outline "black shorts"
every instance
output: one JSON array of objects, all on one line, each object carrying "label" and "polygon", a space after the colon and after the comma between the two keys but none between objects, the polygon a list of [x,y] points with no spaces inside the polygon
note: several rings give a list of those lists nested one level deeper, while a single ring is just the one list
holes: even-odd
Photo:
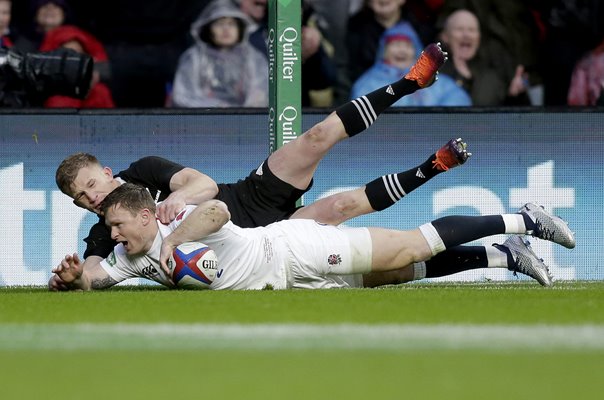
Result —
[{"label": "black shorts", "polygon": [[215,198],[226,203],[231,214],[231,219],[234,224],[245,228],[250,227],[265,226],[271,223],[289,218],[298,208],[296,204],[297,200],[312,187],[312,181],[305,190],[298,189],[276,177],[268,167],[268,163],[266,159],[258,169],[252,171],[248,177],[233,184],[219,184],[219,193]]}]

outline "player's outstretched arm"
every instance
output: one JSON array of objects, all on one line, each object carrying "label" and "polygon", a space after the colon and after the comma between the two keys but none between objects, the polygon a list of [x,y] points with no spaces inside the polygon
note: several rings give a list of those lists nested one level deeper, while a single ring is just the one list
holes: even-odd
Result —
[{"label": "player's outstretched arm", "polygon": [[[71,289],[69,284],[62,280],[57,274],[53,274],[50,278],[48,283],[48,287],[50,291],[67,291]],[[86,258],[82,265],[83,269],[90,268],[92,265],[100,263],[103,259],[103,258],[99,256],[90,256]]]},{"label": "player's outstretched arm", "polygon": [[218,187],[215,181],[208,176],[192,168],[185,168],[172,176],[170,180],[170,188],[172,192],[157,208],[157,216],[162,223],[166,224],[173,220],[176,216],[187,204],[192,205],[196,205],[208,200],[212,199],[218,194]]},{"label": "player's outstretched arm", "polygon": [[177,246],[185,242],[201,240],[205,237],[220,230],[230,219],[230,213],[226,204],[218,200],[209,200],[201,204],[188,213],[178,227],[170,234],[164,238],[160,254],[160,266],[167,276],[171,276],[167,263],[170,255]]},{"label": "player's outstretched arm", "polygon": [[[78,289],[82,290],[103,289],[113,286],[118,282],[110,277],[100,264],[100,257],[89,257],[83,264],[76,252],[72,255],[66,255],[59,265],[51,271],[71,290]],[[85,269],[84,264],[87,264]]]}]

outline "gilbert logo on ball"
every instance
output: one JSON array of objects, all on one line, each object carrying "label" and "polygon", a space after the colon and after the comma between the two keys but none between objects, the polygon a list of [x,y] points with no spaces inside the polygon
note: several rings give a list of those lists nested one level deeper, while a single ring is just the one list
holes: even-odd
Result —
[{"label": "gilbert logo on ball", "polygon": [[205,244],[198,242],[188,242],[177,246],[169,260],[169,266],[172,271],[172,279],[177,286],[183,288],[204,289],[208,289],[216,277],[218,266],[218,261],[215,252]]}]

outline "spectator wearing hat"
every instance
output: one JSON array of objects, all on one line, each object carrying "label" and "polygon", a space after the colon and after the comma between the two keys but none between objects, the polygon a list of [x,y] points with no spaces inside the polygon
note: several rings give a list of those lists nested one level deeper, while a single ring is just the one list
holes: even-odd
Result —
[{"label": "spectator wearing hat", "polygon": [[114,108],[115,106],[109,87],[105,83],[101,82],[101,75],[100,70],[108,71],[108,57],[102,44],[93,36],[89,33],[75,26],[69,25],[63,25],[50,30],[46,35],[40,47],[40,51],[51,51],[62,47],[69,48],[78,52],[90,55],[93,59],[95,64],[90,91],[84,100],[80,99],[58,95],[52,96],[45,101],[44,106],[50,108]]},{"label": "spectator wearing hat", "polygon": [[[353,85],[351,93],[351,100],[384,86],[406,75],[411,67],[420,56],[423,46],[414,30],[408,22],[402,22],[385,31],[380,40],[375,64],[360,77]],[[472,104],[469,95],[462,89],[458,87],[450,77],[443,75],[439,75],[438,81],[431,86],[404,97],[394,103],[393,107],[428,106],[468,106]]]}]

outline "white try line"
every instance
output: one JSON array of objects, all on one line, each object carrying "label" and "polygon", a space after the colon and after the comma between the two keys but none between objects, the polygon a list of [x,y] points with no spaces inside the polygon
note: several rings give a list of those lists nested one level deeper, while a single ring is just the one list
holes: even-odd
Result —
[{"label": "white try line", "polygon": [[184,350],[240,349],[245,350],[305,350],[309,349],[386,350],[441,350],[472,349],[499,351],[511,350],[554,351],[583,351],[604,350],[604,326],[600,325],[374,325],[347,324],[333,325],[289,324],[257,324],[253,325],[221,324],[0,324],[0,350]]}]

